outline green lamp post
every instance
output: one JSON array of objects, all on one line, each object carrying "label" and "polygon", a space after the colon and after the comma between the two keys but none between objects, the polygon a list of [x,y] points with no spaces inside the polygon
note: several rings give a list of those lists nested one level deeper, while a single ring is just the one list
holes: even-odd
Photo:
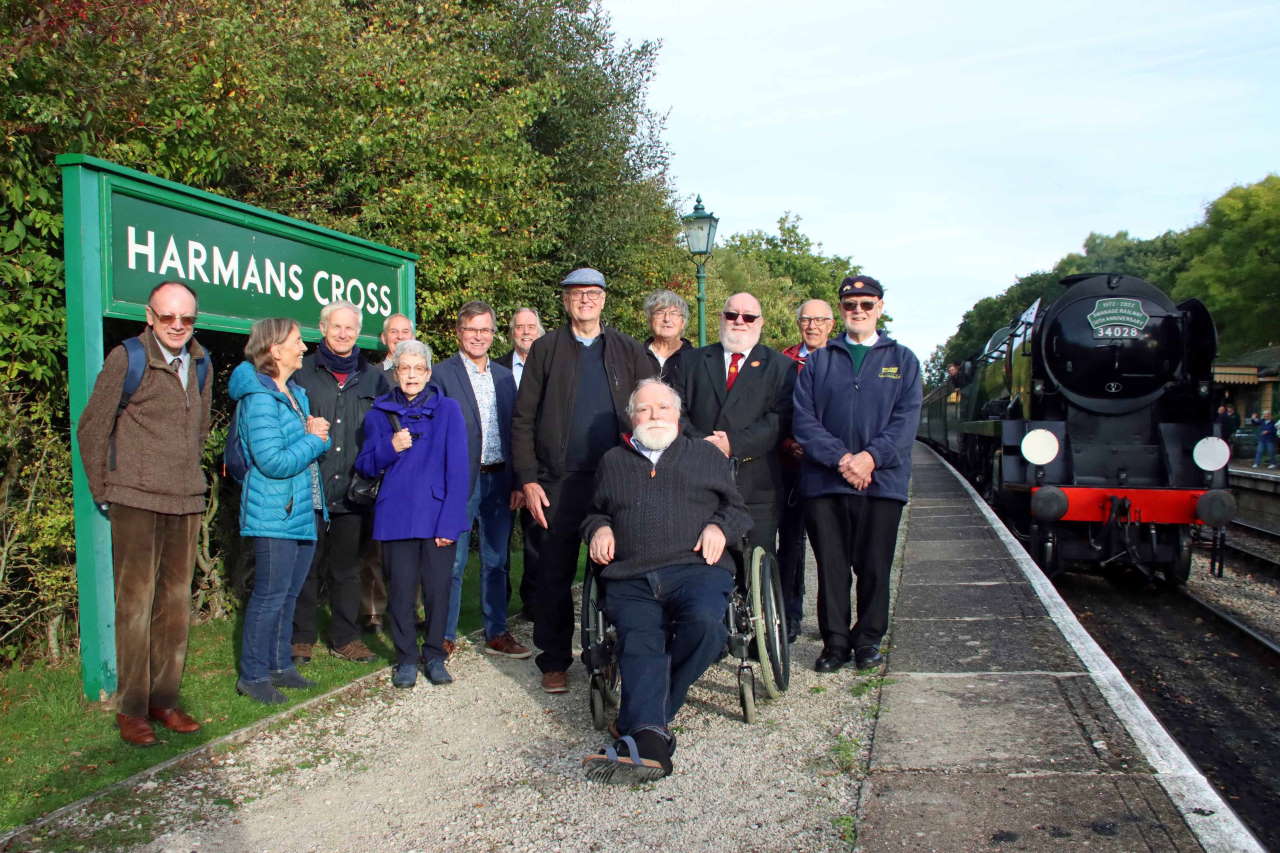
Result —
[{"label": "green lamp post", "polygon": [[682,217],[682,225],[686,239],[688,249],[696,265],[697,277],[698,328],[698,346],[706,346],[705,303],[705,265],[713,249],[718,218],[705,210],[700,195],[698,195],[693,213]]}]

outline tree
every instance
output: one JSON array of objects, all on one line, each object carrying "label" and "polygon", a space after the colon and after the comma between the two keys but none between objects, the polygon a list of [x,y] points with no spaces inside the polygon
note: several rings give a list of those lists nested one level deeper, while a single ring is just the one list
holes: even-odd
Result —
[{"label": "tree", "polygon": [[1178,298],[1198,297],[1210,308],[1219,330],[1228,332],[1221,337],[1222,355],[1234,355],[1275,344],[1280,337],[1272,310],[1280,300],[1280,176],[1272,174],[1256,184],[1232,188],[1207,208],[1204,222],[1190,231],[1186,238],[1189,261],[1185,271],[1177,277],[1174,292]]}]

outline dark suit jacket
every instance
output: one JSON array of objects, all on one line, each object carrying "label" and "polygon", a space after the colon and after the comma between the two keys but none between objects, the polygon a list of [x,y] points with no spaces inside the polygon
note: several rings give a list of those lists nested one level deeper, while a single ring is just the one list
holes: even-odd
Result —
[{"label": "dark suit jacket", "polygon": [[790,435],[795,369],[791,359],[759,343],[743,359],[733,389],[727,392],[723,346],[717,343],[682,353],[678,370],[672,378],[684,404],[683,432],[693,438],[703,438],[715,430],[724,430],[729,437],[731,452],[738,462],[737,482],[745,502],[750,505],[775,503],[780,500],[782,483],[778,448],[781,440]]},{"label": "dark suit jacket", "polygon": [[509,370],[511,370],[513,366],[513,361],[514,349],[504,355],[492,360],[505,367]]},{"label": "dark suit jacket", "polygon": [[[457,401],[461,409],[468,439],[470,478],[470,489],[474,489],[480,466],[482,443],[481,423],[478,405],[463,356],[459,353],[435,365],[431,381],[444,395]],[[508,475],[512,468],[511,427],[516,395],[516,387],[511,371],[490,358],[489,365],[495,387],[502,453]]]}]

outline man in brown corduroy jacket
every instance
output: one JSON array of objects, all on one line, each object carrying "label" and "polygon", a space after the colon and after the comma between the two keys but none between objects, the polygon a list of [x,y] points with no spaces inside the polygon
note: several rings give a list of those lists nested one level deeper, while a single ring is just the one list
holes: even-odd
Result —
[{"label": "man in brown corduroy jacket", "polygon": [[94,501],[107,508],[112,530],[115,590],[118,723],[122,739],[133,745],[148,746],[157,742],[149,720],[181,733],[195,732],[200,724],[178,707],[179,689],[186,654],[196,542],[205,503],[206,483],[201,466],[202,449],[209,430],[212,376],[199,383],[196,362],[207,354],[192,337],[198,309],[195,293],[181,282],[162,282],[151,291],[146,309],[148,327],[139,336],[147,358],[141,382],[117,417],[128,364],[125,346],[117,346],[107,357],[77,428],[81,454]]}]

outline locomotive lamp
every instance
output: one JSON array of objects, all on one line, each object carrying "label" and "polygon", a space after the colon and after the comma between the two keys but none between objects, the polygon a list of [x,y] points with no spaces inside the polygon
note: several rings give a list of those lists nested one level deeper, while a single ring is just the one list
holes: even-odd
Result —
[{"label": "locomotive lamp", "polygon": [[1041,466],[1049,464],[1057,457],[1060,449],[1058,438],[1050,431],[1046,429],[1033,429],[1024,436],[1020,444],[1021,453],[1026,460],[1034,465]]},{"label": "locomotive lamp", "polygon": [[705,210],[699,194],[693,212],[681,219],[688,249],[696,265],[698,317],[698,346],[706,346],[705,299],[705,265],[713,250],[718,218]]}]

